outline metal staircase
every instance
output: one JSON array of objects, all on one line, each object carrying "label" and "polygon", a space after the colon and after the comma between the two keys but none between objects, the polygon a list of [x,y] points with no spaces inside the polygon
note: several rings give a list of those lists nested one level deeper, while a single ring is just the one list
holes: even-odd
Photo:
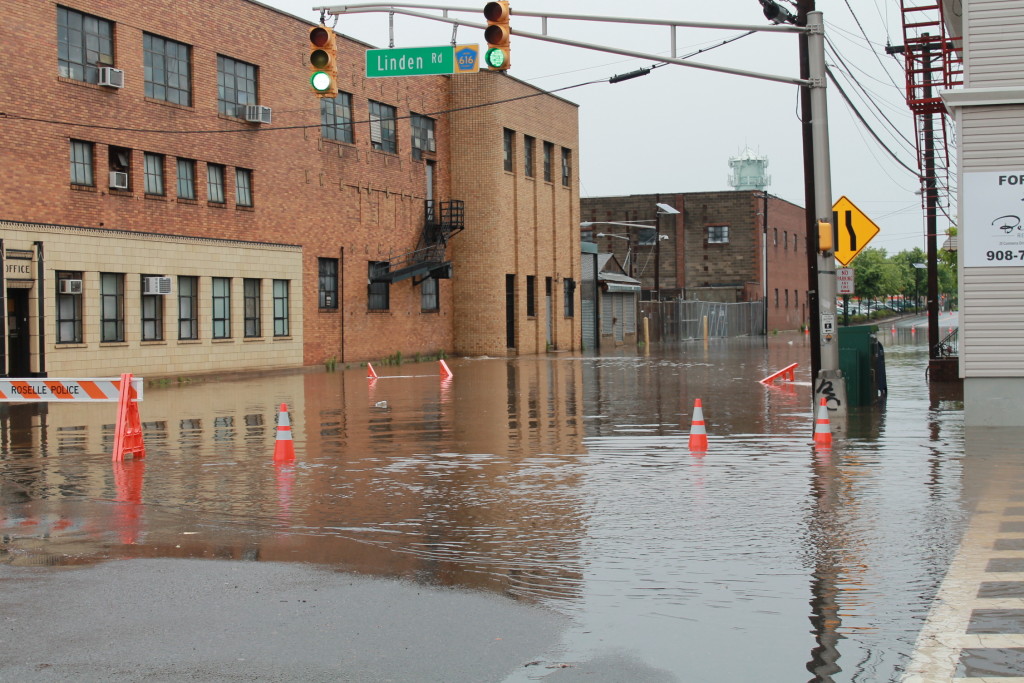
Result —
[{"label": "metal staircase", "polygon": [[444,279],[451,278],[452,266],[446,259],[446,250],[448,241],[451,237],[464,229],[464,203],[461,199],[442,202],[427,200],[425,204],[424,225],[416,248],[412,251],[396,254],[390,251],[387,259],[382,261],[371,271],[370,282],[396,283],[414,277],[414,286],[428,278]]},{"label": "metal staircase", "polygon": [[[926,215],[945,210],[950,206],[950,182],[949,125],[943,103],[937,91],[963,86],[962,38],[949,36],[941,0],[901,0],[906,82],[906,101],[914,116],[916,135],[918,164],[921,182],[922,207]],[[928,203],[928,193],[934,193],[936,201]]]}]

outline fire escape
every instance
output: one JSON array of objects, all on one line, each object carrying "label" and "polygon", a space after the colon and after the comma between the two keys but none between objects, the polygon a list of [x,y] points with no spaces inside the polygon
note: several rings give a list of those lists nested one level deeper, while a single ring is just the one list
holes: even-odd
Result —
[{"label": "fire escape", "polygon": [[921,186],[922,208],[926,221],[928,281],[928,319],[930,368],[935,370],[935,364],[956,355],[954,334],[940,342],[938,336],[937,220],[940,212],[951,220],[949,212],[951,194],[950,185],[949,123],[939,91],[963,85],[962,38],[949,36],[943,0],[901,0],[907,103],[914,116],[918,166]]},{"label": "fire escape", "polygon": [[447,241],[455,234],[464,229],[464,202],[460,200],[453,200],[442,202],[427,200],[425,204],[424,225],[416,248],[411,251],[400,253],[389,252],[386,260],[381,260],[371,273],[370,282],[396,283],[409,278],[414,278],[413,284],[417,285],[427,278],[448,279],[452,276],[452,263],[446,260]]}]

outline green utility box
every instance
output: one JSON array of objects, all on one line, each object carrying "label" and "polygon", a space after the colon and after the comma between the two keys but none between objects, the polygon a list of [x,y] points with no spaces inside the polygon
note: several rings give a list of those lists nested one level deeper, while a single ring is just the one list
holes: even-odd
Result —
[{"label": "green utility box", "polygon": [[878,331],[877,325],[863,325],[838,328],[839,350],[839,366],[846,380],[848,406],[865,406],[874,405],[881,393],[887,392],[884,367],[884,350],[874,334]]}]

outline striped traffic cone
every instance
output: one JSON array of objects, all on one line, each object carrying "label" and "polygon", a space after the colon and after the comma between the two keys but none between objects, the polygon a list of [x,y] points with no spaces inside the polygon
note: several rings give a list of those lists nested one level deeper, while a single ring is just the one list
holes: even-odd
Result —
[{"label": "striped traffic cone", "polygon": [[689,438],[689,449],[692,451],[706,451],[708,446],[705,424],[703,416],[701,399],[697,398],[695,402]]},{"label": "striped traffic cone", "polygon": [[368,372],[367,373],[367,379],[377,379],[378,375],[370,363],[367,363]]},{"label": "striped traffic cone", "polygon": [[822,397],[821,399],[817,417],[815,423],[813,439],[815,444],[821,446],[830,446],[832,442],[832,437],[826,397]]},{"label": "striped traffic cone", "polygon": [[286,404],[282,403],[280,407],[274,453],[274,462],[287,462],[295,459],[295,454],[289,415]]},{"label": "striped traffic cone", "polygon": [[441,378],[452,378],[453,374],[443,358],[439,360],[440,374]]}]

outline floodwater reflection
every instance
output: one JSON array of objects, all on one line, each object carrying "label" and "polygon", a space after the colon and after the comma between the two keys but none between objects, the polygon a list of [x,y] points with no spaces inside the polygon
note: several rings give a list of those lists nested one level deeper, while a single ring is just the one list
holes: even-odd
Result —
[{"label": "floodwater reflection", "polygon": [[[373,382],[358,368],[147,388],[141,410],[148,457],[111,466],[113,404],[9,406],[2,424],[0,460],[0,562],[59,566],[130,557],[192,557],[317,563],[344,570],[501,593],[561,611],[574,619],[556,649],[563,660],[588,661],[616,649],[685,680],[891,680],[907,657],[958,540],[964,517],[960,494],[963,447],[962,407],[955,398],[929,399],[926,349],[911,338],[886,340],[890,394],[882,408],[852,409],[847,434],[825,451],[812,446],[811,386],[807,367],[798,368],[795,382],[765,387],[758,380],[809,355],[803,334],[654,347],[649,355],[551,356],[515,359],[471,358],[448,361],[455,377],[442,381],[433,363],[379,369]],[[276,409],[288,404],[297,458],[293,463],[273,463]],[[710,446],[702,456],[686,449],[693,403],[702,399]]]}]

